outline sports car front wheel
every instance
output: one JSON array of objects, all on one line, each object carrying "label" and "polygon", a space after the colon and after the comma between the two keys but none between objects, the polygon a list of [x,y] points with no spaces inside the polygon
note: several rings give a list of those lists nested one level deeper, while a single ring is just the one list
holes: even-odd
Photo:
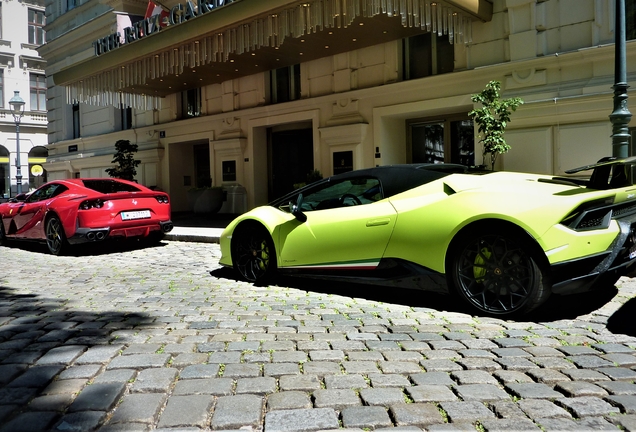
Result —
[{"label": "sports car front wheel", "polygon": [[46,236],[46,244],[50,253],[54,255],[61,255],[67,247],[67,242],[66,237],[62,223],[57,216],[51,216],[47,221],[45,226]]},{"label": "sports car front wheel", "polygon": [[544,275],[534,258],[530,255],[529,248],[524,248],[524,243],[512,232],[502,230],[498,234],[487,233],[468,236],[454,250],[454,256],[451,271],[455,290],[469,305],[487,314],[502,316],[510,316],[521,315],[534,309],[546,300],[551,292],[544,285]]},{"label": "sports car front wheel", "polygon": [[253,225],[243,227],[239,227],[234,233],[232,241],[232,261],[235,269],[246,281],[260,283],[265,282],[272,277],[276,269],[276,258],[274,246],[270,235],[263,227]]}]

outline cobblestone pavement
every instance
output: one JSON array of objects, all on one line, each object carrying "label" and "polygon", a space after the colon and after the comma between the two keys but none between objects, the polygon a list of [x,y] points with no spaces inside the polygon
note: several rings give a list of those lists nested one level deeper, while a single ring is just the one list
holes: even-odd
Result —
[{"label": "cobblestone pavement", "polygon": [[450,300],[410,291],[292,282],[284,286],[258,287],[228,278],[229,273],[218,269],[219,245],[164,241],[159,247],[83,251],[75,256],[52,257],[36,247],[0,247],[0,431],[58,431],[233,430],[252,431],[379,430],[478,431],[636,430],[636,333],[634,297],[636,282],[624,278],[610,294],[554,300],[534,322],[507,321],[464,314]]}]

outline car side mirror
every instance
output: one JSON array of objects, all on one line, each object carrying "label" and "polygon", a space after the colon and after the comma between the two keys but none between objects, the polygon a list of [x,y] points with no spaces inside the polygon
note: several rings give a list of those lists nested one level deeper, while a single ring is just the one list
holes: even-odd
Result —
[{"label": "car side mirror", "polygon": [[12,198],[9,199],[9,202],[15,203],[18,202],[23,202],[26,200],[27,196],[26,194],[22,193],[21,193]]},{"label": "car side mirror", "polygon": [[291,214],[294,215],[297,220],[304,223],[307,219],[307,216],[303,213],[301,209],[302,207],[303,197],[302,193],[298,195],[298,197],[296,203],[290,202],[289,205]]}]

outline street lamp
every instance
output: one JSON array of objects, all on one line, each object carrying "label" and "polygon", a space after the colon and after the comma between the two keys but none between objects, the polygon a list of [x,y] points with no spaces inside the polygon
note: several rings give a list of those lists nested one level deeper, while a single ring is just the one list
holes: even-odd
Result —
[{"label": "street lamp", "polygon": [[25,106],[25,102],[19,95],[19,91],[14,91],[14,96],[9,100],[9,104],[13,115],[16,127],[16,148],[17,156],[15,160],[16,168],[17,194],[22,194],[22,179],[21,170],[20,151],[19,128],[21,119],[24,113]]},{"label": "street lamp", "polygon": [[628,90],[626,71],[626,50],[625,46],[626,40],[625,7],[625,0],[616,0],[615,27],[615,80],[613,88],[614,94],[613,102],[614,108],[609,117],[613,128],[612,141],[613,150],[612,155],[616,157],[623,158],[629,156],[629,143],[630,135],[628,125],[632,116],[627,106]]}]

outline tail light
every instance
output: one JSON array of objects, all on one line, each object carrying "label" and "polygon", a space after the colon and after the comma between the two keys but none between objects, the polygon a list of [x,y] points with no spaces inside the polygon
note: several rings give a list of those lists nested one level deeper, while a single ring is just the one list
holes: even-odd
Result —
[{"label": "tail light", "polygon": [[167,195],[158,195],[154,197],[160,204],[167,204],[169,203],[169,199]]},{"label": "tail light", "polygon": [[102,208],[104,205],[104,201],[100,199],[92,199],[90,200],[86,200],[82,202],[79,206],[80,210],[88,210],[92,208]]}]

